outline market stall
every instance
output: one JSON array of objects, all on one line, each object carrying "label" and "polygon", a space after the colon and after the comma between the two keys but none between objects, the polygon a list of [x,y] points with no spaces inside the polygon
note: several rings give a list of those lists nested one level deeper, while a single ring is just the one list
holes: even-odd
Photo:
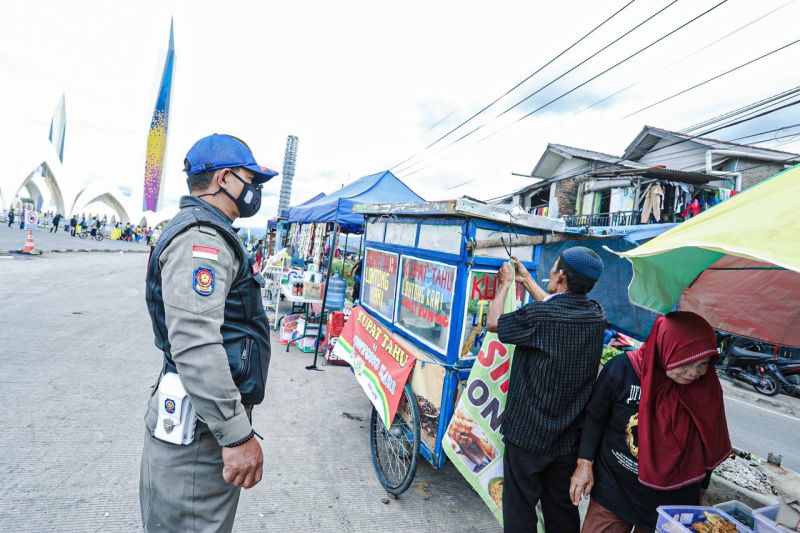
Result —
[{"label": "market stall", "polygon": [[[392,201],[407,202],[419,202],[423,200],[388,170],[363,177],[333,193],[306,204],[290,208],[287,217],[287,221],[298,224],[295,229],[300,225],[313,224],[313,233],[297,244],[303,254],[310,252],[318,271],[323,271],[321,267],[326,266],[322,299],[322,309],[327,309],[328,290],[334,257],[337,246],[339,233],[362,233],[364,225],[364,215],[353,211],[354,207],[361,205]],[[331,245],[325,266],[322,255],[323,244],[328,240],[328,232],[332,233]],[[316,364],[322,332],[320,327],[314,353],[314,362],[307,368],[317,369]]]},{"label": "market stall", "polygon": [[[355,206],[354,212],[365,216],[365,254],[361,288],[362,306],[354,308],[334,352],[352,366],[356,376],[375,406],[370,426],[373,460],[378,478],[389,493],[400,494],[409,487],[414,475],[418,453],[437,468],[444,466],[447,457],[443,440],[456,403],[486,334],[485,322],[489,304],[495,295],[498,268],[514,254],[532,271],[538,264],[543,240],[563,237],[564,221],[520,213],[465,198],[454,201]],[[496,476],[498,454],[484,448],[485,460],[476,471],[487,480]],[[488,394],[476,394],[485,400],[485,414],[494,426],[499,426],[500,410]],[[515,294],[519,303],[528,299],[525,290],[519,285]],[[475,435],[486,447],[490,445],[484,435]]]}]

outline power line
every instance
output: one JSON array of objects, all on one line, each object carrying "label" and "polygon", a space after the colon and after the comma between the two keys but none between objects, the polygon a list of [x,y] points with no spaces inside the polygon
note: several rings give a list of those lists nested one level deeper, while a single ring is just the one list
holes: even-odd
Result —
[{"label": "power line", "polygon": [[665,67],[661,68],[647,76],[643,77],[638,80],[599,100],[575,112],[572,116],[578,115],[590,109],[615,97],[633,87],[664,72],[688,59],[728,38],[767,17],[797,0],[789,0],[789,1],[768,12],[711,42],[670,64]]},{"label": "power line", "polygon": [[[653,41],[649,44],[585,81],[519,118],[513,122],[501,128],[472,144],[469,148],[473,147],[496,135],[511,126],[516,124],[542,110],[568,95],[623,64],[631,59],[635,57],[711,12],[727,2],[729,0],[722,0],[715,5]],[[452,142],[447,147],[453,146],[484,126],[479,126]],[[419,164],[420,161],[398,171],[403,172]],[[412,173],[406,174],[406,176],[410,175],[419,171],[417,170]]]},{"label": "power line", "polygon": [[[629,35],[636,30],[675,4],[679,0],[674,0],[664,7],[658,10],[633,27],[617,37],[613,39],[604,46],[581,61],[551,80],[511,106],[493,117],[486,122],[474,128],[470,131],[449,144],[448,147],[456,143],[478,131],[488,124],[501,117],[522,104],[532,97],[561,79],[600,54]],[[413,166],[413,164],[397,171],[401,172]],[[445,137],[443,137],[435,142],[438,142]],[[456,130],[456,128],[447,134]]]},{"label": "power line", "polygon": [[620,119],[626,119],[631,117],[693,90],[706,84],[719,79],[729,74],[734,72],[783,50],[797,44],[800,40],[796,40],[792,42],[775,49],[756,58],[750,60],[726,71],[705,80],[662,99],[624,116]]},{"label": "power line", "polygon": [[702,128],[715,122],[719,122],[728,118],[732,117],[773,102],[782,100],[786,97],[792,97],[800,93],[800,86],[795,87],[768,97],[761,100],[711,118],[696,124],[680,130],[681,133],[687,133]]},{"label": "power line", "polygon": [[464,121],[419,151],[413,154],[390,168],[393,169],[403,164],[429,149],[454,132],[487,110],[503,98],[518,88],[533,77],[588,37],[636,1],[637,0],[630,0],[630,1],[570,45],[511,88]]}]

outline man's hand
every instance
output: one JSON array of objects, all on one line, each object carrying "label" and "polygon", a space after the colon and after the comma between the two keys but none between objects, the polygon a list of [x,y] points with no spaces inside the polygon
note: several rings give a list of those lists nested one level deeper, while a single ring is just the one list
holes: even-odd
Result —
[{"label": "man's hand", "polygon": [[515,267],[516,275],[515,280],[520,283],[524,283],[529,280],[532,281],[532,277],[526,267],[524,267],[517,257],[512,257]]},{"label": "man's hand", "polygon": [[515,278],[515,274],[513,268],[510,263],[504,262],[498,272],[498,280],[500,284],[509,284],[513,282]]},{"label": "man's hand", "polygon": [[584,459],[578,459],[576,468],[571,478],[570,487],[570,498],[573,504],[577,506],[583,496],[588,497],[590,493],[594,483],[593,479],[592,462]]},{"label": "man's hand", "polygon": [[247,489],[251,488],[261,481],[262,477],[263,455],[260,445],[255,437],[245,443],[239,446],[231,448],[225,447],[222,448],[222,456],[224,465],[223,470],[223,477],[224,481],[239,487]]}]

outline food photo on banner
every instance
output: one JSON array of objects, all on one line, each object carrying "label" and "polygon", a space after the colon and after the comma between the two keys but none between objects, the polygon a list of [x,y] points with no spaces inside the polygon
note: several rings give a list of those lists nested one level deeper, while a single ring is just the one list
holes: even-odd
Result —
[{"label": "food photo on banner", "polygon": [[446,353],[451,323],[451,314],[455,287],[456,267],[433,261],[410,257],[401,258],[400,298],[395,323],[408,334],[440,353]]},{"label": "food photo on banner", "polygon": [[[497,520],[502,524],[503,462],[504,445],[500,427],[510,380],[510,371],[515,346],[501,343],[496,333],[486,332],[466,384],[459,398],[454,413],[443,440],[443,448],[447,456],[489,507]],[[518,306],[518,295],[509,290],[504,303],[504,313],[514,312]]]},{"label": "food photo on banner", "polygon": [[405,385],[414,366],[416,358],[414,352],[358,305],[353,311],[337,341],[334,354],[352,367],[357,380],[377,411],[386,427],[390,427],[396,413]]}]

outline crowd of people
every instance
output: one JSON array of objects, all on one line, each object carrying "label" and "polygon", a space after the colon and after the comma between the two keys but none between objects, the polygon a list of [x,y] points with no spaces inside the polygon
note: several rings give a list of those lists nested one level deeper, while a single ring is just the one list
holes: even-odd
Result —
[{"label": "crowd of people", "polygon": [[[64,226],[64,231],[68,231],[72,237],[80,236],[82,232],[87,232],[91,237],[95,237],[98,232],[113,229],[121,230],[119,240],[153,245],[157,239],[157,234],[155,229],[149,226],[141,225],[133,225],[129,222],[124,223],[118,222],[109,223],[108,216],[89,213],[73,214],[68,220],[60,212],[38,212],[39,227],[48,228],[48,233],[57,233]],[[18,224],[20,229],[25,229],[25,215],[28,210],[24,207],[15,209],[12,205],[5,213],[8,227]]]}]

